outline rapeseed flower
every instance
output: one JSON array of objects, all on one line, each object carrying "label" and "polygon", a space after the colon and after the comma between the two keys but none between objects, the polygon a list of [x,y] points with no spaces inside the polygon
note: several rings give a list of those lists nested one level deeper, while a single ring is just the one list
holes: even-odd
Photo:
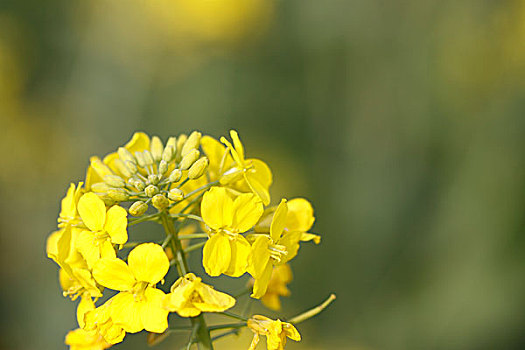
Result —
[{"label": "rapeseed flower", "polygon": [[169,311],[176,312],[182,317],[193,317],[197,316],[202,312],[221,312],[227,310],[235,305],[236,299],[227,294],[217,291],[212,287],[202,282],[201,278],[197,277],[192,273],[187,273],[184,277],[180,277],[171,287],[171,293],[167,294],[164,305]]},{"label": "rapeseed flower", "polygon": [[210,231],[208,240],[205,244],[203,250],[203,264],[207,273],[212,276],[224,274],[234,277],[240,276],[246,272],[251,245],[242,234],[250,229],[259,219],[263,212],[263,205],[255,195],[250,193],[241,194],[233,200],[224,187],[213,187],[204,194],[201,205],[201,214],[204,221]]},{"label": "rapeseed flower", "polygon": [[87,331],[81,328],[79,328],[69,332],[66,336],[65,340],[65,344],[69,345],[71,350],[103,350],[108,348],[112,346],[112,344],[108,343],[101,335],[96,332]]},{"label": "rapeseed flower", "polygon": [[[274,266],[273,268],[267,290],[264,295],[260,298],[261,302],[267,307],[273,310],[277,311],[281,309],[281,304],[280,297],[283,296],[285,297],[290,296],[291,292],[287,287],[287,284],[291,282],[293,277],[291,267],[287,264],[282,264],[284,265]],[[253,285],[254,281],[253,278],[249,283]]]},{"label": "rapeseed flower", "polygon": [[301,337],[298,331],[291,323],[283,322],[278,319],[274,321],[264,316],[258,315],[254,315],[248,320],[247,325],[254,333],[254,337],[250,346],[249,350],[253,350],[257,347],[261,335],[266,336],[268,350],[283,350],[286,344],[287,338],[289,338],[295,341],[300,341]]}]

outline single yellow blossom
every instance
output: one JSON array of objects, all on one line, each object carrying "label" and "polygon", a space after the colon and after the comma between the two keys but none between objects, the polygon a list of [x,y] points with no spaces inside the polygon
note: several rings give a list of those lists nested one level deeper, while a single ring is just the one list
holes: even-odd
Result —
[{"label": "single yellow blossom", "polygon": [[127,213],[125,209],[117,205],[113,206],[107,210],[103,201],[95,193],[86,193],[80,199],[78,203],[78,211],[84,224],[89,229],[82,231],[75,242],[78,250],[87,261],[88,266],[92,268],[95,262],[102,257],[115,257],[114,244],[122,245],[128,241],[127,226]]},{"label": "single yellow blossom", "polygon": [[232,183],[241,179],[248,185],[249,189],[259,197],[266,206],[270,203],[270,196],[268,190],[272,182],[272,173],[268,166],[262,161],[258,159],[245,159],[244,148],[239,138],[238,134],[235,130],[231,130],[230,135],[232,139],[233,145],[225,138],[221,136],[221,142],[225,144],[230,151],[233,158],[236,164],[236,166],[226,171],[222,176],[220,181],[222,185],[227,185]]},{"label": "single yellow blossom", "polygon": [[134,248],[128,255],[128,264],[117,258],[103,258],[96,262],[93,268],[93,275],[97,282],[106,287],[120,292],[111,299],[110,309],[111,317],[114,323],[122,327],[126,332],[135,333],[144,329],[150,332],[161,333],[165,331],[168,326],[167,319],[168,311],[163,308],[165,293],[154,286],[162,280],[169,270],[169,261],[164,251],[160,245],[152,243],[144,243]]},{"label": "single yellow blossom", "polygon": [[105,341],[101,335],[95,331],[87,331],[81,328],[79,328],[69,332],[66,336],[65,340],[65,344],[70,346],[70,350],[103,350],[108,348],[113,345]]},{"label": "single yellow blossom", "polygon": [[88,331],[96,331],[103,337],[105,341],[111,344],[115,344],[121,342],[125,336],[125,332],[121,326],[114,323],[111,317],[111,311],[110,306],[112,302],[112,298],[105,303],[97,308],[96,309],[93,303],[86,302],[84,307],[82,309],[80,304],[77,310],[77,317],[79,321],[79,325],[84,329]]},{"label": "single yellow blossom", "polygon": [[69,223],[77,223],[78,216],[77,209],[77,204],[80,197],[83,191],[82,186],[84,182],[79,182],[76,187],[75,184],[71,183],[67,191],[66,195],[61,201],[61,209],[59,214],[58,223],[58,228],[65,227]]},{"label": "single yellow blossom", "polygon": [[300,341],[301,337],[298,331],[291,323],[283,322],[278,319],[274,321],[264,316],[258,315],[254,315],[248,320],[247,325],[254,333],[254,337],[250,346],[249,350],[255,350],[259,342],[260,335],[266,336],[268,350],[283,350],[286,344],[287,338],[289,338],[295,341]]},{"label": "single yellow blossom", "polygon": [[288,210],[286,201],[284,198],[275,211],[270,227],[270,234],[257,234],[252,236],[256,238],[252,245],[252,250],[250,254],[248,272],[253,276],[255,280],[252,297],[259,298],[265,294],[269,283],[272,271],[274,265],[280,265],[285,263],[290,260],[288,252],[296,245],[300,238],[301,232],[290,232],[285,235],[283,233]]},{"label": "single yellow blossom", "polygon": [[164,306],[170,311],[177,312],[182,317],[193,317],[197,316],[202,312],[222,312],[234,306],[236,301],[233,297],[225,293],[214,290],[214,288],[202,282],[201,278],[197,277],[192,273],[188,273],[184,277],[180,277],[171,287],[171,292],[166,297]]},{"label": "single yellow blossom", "polygon": [[201,214],[204,221],[211,231],[210,236],[203,249],[203,264],[207,273],[212,276],[217,276],[223,273],[230,276],[237,277],[245,273],[251,248],[250,243],[240,234],[249,230],[259,219],[263,211],[263,205],[257,197],[250,193],[240,194],[234,201],[223,187],[213,187],[204,194],[201,204]]}]

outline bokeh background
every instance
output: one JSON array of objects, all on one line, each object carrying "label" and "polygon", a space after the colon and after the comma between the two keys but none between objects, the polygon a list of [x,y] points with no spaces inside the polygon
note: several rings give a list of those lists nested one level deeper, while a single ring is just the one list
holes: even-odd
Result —
[{"label": "bokeh background", "polygon": [[[90,155],[104,155],[128,140],[135,129],[164,137],[197,129],[217,137],[232,128],[239,130],[249,155],[264,158],[274,170],[273,201],[302,195],[314,202],[317,219],[314,231],[323,235],[321,246],[304,245],[293,264],[292,298],[285,299],[283,314],[290,316],[316,304],[335,291],[339,298],[329,310],[299,327],[305,341],[289,345],[289,349],[525,349],[525,1],[439,0],[288,0],[84,0],[0,0],[0,308],[0,347],[7,349],[64,349],[63,336],[75,326],[74,305],[60,295],[55,264],[44,256],[45,237],[54,229],[60,201],[69,183],[83,179]],[[145,349],[144,336],[138,334],[116,349]],[[184,342],[173,335],[160,349],[174,349]],[[249,331],[239,340],[241,349],[249,347]],[[217,349],[232,349],[235,342],[219,341]]]}]

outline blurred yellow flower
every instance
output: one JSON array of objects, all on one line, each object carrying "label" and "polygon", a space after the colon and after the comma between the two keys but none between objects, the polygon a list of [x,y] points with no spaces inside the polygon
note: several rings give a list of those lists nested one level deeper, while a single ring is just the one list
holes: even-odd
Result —
[{"label": "blurred yellow flower", "polygon": [[254,350],[258,344],[260,335],[266,336],[267,340],[267,350],[283,350],[286,344],[287,338],[289,338],[295,341],[300,341],[301,337],[298,331],[291,323],[283,322],[278,319],[274,321],[264,316],[259,315],[255,315],[247,321],[247,325],[254,333],[254,337],[250,346],[249,350]]},{"label": "blurred yellow flower", "polygon": [[184,277],[180,277],[171,287],[171,292],[166,297],[165,306],[169,311],[176,312],[182,317],[193,317],[197,316],[202,312],[219,312],[227,310],[235,305],[236,299],[227,294],[217,291],[211,286],[203,283],[201,278],[197,277],[192,273],[187,273]]},{"label": "blurred yellow flower", "polygon": [[90,332],[80,328],[69,332],[66,336],[65,343],[70,346],[70,350],[103,350],[111,347],[111,344],[105,341],[101,335],[96,332]]},{"label": "blurred yellow flower", "polygon": [[[288,264],[282,264],[284,265],[274,266],[272,272],[266,293],[260,299],[265,306],[273,310],[277,311],[281,309],[281,305],[280,296],[288,297],[291,293],[287,286],[287,284],[291,282],[293,278],[292,271]],[[253,284],[253,279],[250,283]]]}]

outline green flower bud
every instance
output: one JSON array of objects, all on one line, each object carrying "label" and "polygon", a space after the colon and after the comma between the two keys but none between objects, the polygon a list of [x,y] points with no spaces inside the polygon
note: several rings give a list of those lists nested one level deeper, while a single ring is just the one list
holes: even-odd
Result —
[{"label": "green flower bud", "polygon": [[162,210],[168,207],[169,206],[169,202],[167,198],[162,194],[156,194],[152,199],[152,205],[156,208],[160,210]]},{"label": "green flower bud", "polygon": [[144,151],[143,152],[144,157],[146,164],[146,166],[149,166],[153,164],[154,162],[153,156],[152,155],[150,151],[146,150]]},{"label": "green flower bud", "polygon": [[116,188],[114,189],[110,189],[108,192],[108,196],[114,200],[114,201],[119,202],[127,201],[129,198],[129,194],[124,189],[120,188]]},{"label": "green flower bud", "polygon": [[187,139],[182,148],[181,152],[181,156],[183,157],[193,150],[198,148],[200,144],[201,134],[201,133],[197,131],[193,131]]},{"label": "green flower bud", "polygon": [[185,134],[180,134],[177,139],[176,142],[177,140],[175,151],[176,149],[176,155],[175,159],[178,161],[182,158],[181,153],[183,147],[187,139],[187,135]]},{"label": "green flower bud", "polygon": [[175,150],[177,146],[177,142],[175,137],[171,136],[173,137],[169,137],[167,142],[166,143],[166,147],[171,146],[175,149],[173,150]]},{"label": "green flower bud", "polygon": [[138,169],[136,163],[128,160],[125,163],[127,167],[130,171],[132,174],[136,174],[138,171]]},{"label": "green flower bud", "polygon": [[183,159],[181,160],[179,168],[182,170],[188,170],[199,157],[200,153],[198,150],[194,149],[193,150],[183,157]]},{"label": "green flower bud", "polygon": [[146,185],[143,181],[139,179],[135,179],[133,183],[133,185],[139,192],[144,190],[146,186]]},{"label": "green flower bud", "polygon": [[183,199],[184,197],[184,192],[181,190],[177,188],[173,188],[175,189],[171,189],[168,194],[168,198],[173,201],[177,202]]},{"label": "green flower bud", "polygon": [[132,176],[133,174],[131,171],[125,164],[122,160],[118,158],[119,159],[115,159],[114,164],[118,171],[120,173],[126,178],[128,178]]},{"label": "green flower bud", "polygon": [[162,142],[159,137],[155,136],[152,137],[150,148],[151,152],[151,153],[155,162],[157,162],[161,160],[163,151],[163,146]]},{"label": "green flower bud", "polygon": [[112,187],[115,187],[120,188],[125,187],[125,182],[120,176],[116,175],[105,175],[104,178],[103,177],[105,183]]},{"label": "green flower bud", "polygon": [[162,160],[163,160],[168,163],[172,161],[174,159],[175,155],[175,151],[173,146],[170,145],[165,147],[162,156]]},{"label": "green flower bud", "polygon": [[207,157],[202,157],[193,164],[188,171],[188,178],[193,179],[191,180],[196,179],[202,176],[207,168],[209,164],[209,161]]},{"label": "green flower bud", "polygon": [[162,175],[166,173],[168,169],[168,164],[165,160],[161,160],[159,164],[158,171],[158,173]]},{"label": "green flower bud", "polygon": [[125,162],[129,162],[136,163],[136,159],[135,158],[130,151],[123,147],[119,147],[118,151],[117,152],[119,156],[120,159]]},{"label": "green flower bud", "polygon": [[150,184],[156,185],[158,184],[160,180],[160,176],[159,176],[156,174],[151,174],[148,176],[148,180]]},{"label": "green flower bud", "polygon": [[155,195],[159,193],[159,190],[157,186],[152,185],[148,185],[144,190],[145,194],[149,197],[153,197]]},{"label": "green flower bud", "polygon": [[179,169],[174,169],[171,173],[168,179],[171,182],[176,182],[180,181],[180,180],[182,176],[182,171]]},{"label": "green flower bud", "polygon": [[130,215],[135,216],[139,216],[143,214],[147,211],[148,207],[148,206],[145,202],[141,201],[135,201],[130,207],[128,211]]}]

